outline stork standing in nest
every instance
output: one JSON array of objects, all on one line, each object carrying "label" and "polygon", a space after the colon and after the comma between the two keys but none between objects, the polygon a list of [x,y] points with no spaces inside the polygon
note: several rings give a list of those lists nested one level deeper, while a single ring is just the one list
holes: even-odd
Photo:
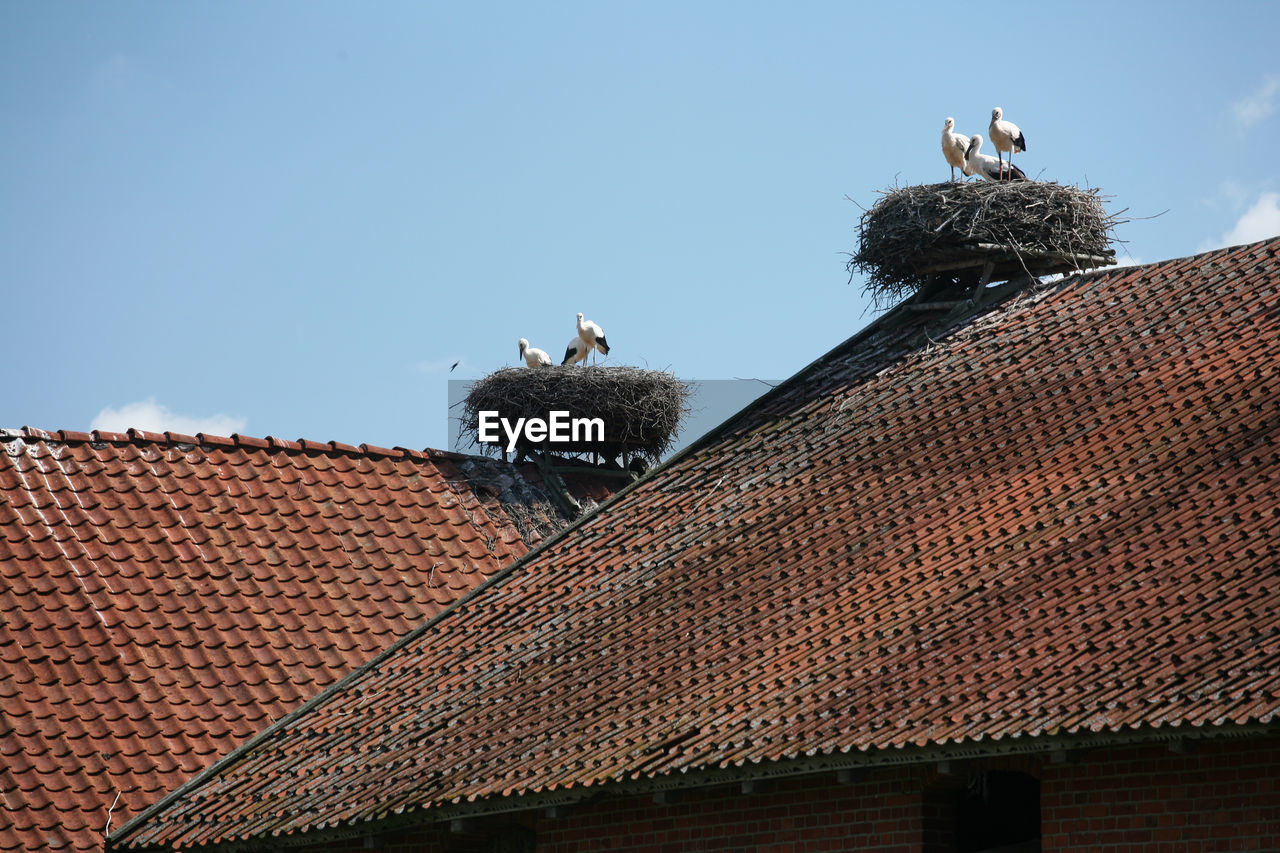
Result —
[{"label": "stork standing in nest", "polygon": [[1002,153],[1009,153],[1009,166],[1012,173],[1012,157],[1014,152],[1026,152],[1025,136],[1015,123],[1003,120],[1003,110],[997,106],[992,111],[992,116],[989,128],[990,139],[998,154],[998,158],[1003,164]]},{"label": "stork standing in nest", "polygon": [[[597,351],[607,356],[609,354],[610,348],[605,338],[605,334],[602,328],[594,322],[584,319],[584,314],[580,312],[577,315],[577,328],[578,336],[586,345],[589,350]],[[592,357],[593,365],[595,362],[594,351]]]},{"label": "stork standing in nest", "polygon": [[1001,160],[979,153],[984,140],[981,135],[975,134],[971,139],[966,156],[966,164],[971,174],[976,174],[987,180],[998,181],[1005,179],[1012,180],[1027,180],[1024,172],[1010,163],[1006,165]]},{"label": "stork standing in nest", "polygon": [[552,361],[549,355],[544,351],[538,348],[530,346],[527,339],[521,338],[518,343],[521,358],[525,360],[527,367],[532,368],[542,366],[552,366]]},{"label": "stork standing in nest", "polygon": [[965,158],[970,141],[968,136],[952,132],[955,125],[954,117],[946,117],[941,139],[944,156],[951,168],[951,181],[956,181],[955,171],[958,167],[964,177],[973,174],[968,168]]},{"label": "stork standing in nest", "polygon": [[580,336],[576,336],[567,344],[565,355],[561,365],[572,365],[586,361],[590,349]]}]

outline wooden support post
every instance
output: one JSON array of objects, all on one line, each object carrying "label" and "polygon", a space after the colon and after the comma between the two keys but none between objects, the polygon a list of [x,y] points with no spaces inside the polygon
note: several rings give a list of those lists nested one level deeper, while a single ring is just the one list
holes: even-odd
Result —
[{"label": "wooden support post", "polygon": [[979,281],[970,295],[971,300],[975,306],[980,305],[983,297],[983,291],[989,282],[994,271],[995,266],[993,260],[987,260],[985,264]]},{"label": "wooden support post", "polygon": [[551,464],[544,452],[535,451],[535,460],[542,475],[545,483],[553,498],[561,508],[567,518],[571,520],[575,519],[582,514],[582,507],[569,491],[567,486]]}]

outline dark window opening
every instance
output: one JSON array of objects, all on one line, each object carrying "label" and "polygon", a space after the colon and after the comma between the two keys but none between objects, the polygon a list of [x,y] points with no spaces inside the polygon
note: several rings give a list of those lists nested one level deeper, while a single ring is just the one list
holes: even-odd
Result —
[{"label": "dark window opening", "polygon": [[483,818],[463,820],[446,832],[440,848],[447,853],[534,853],[536,846],[536,836],[532,830],[522,825],[511,823],[494,824]]},{"label": "dark window opening", "polygon": [[521,825],[509,825],[493,835],[487,848],[488,853],[534,853],[536,846],[536,837],[533,831]]},{"label": "dark window opening", "polygon": [[972,778],[958,794],[955,814],[956,824],[956,853],[1037,853],[1040,849],[1040,801],[1039,780],[1023,772],[985,771]]}]

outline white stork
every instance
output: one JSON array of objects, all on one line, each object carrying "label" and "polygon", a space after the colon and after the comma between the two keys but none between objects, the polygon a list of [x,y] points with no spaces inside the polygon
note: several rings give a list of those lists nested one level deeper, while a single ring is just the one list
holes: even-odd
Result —
[{"label": "white stork", "polygon": [[965,157],[970,140],[968,136],[952,132],[956,121],[952,117],[946,117],[944,125],[944,129],[942,133],[942,149],[945,158],[951,167],[951,180],[955,182],[955,171],[958,167],[964,176],[974,174],[968,170]]},{"label": "white stork", "polygon": [[[592,321],[584,320],[584,314],[580,312],[577,315],[577,327],[578,337],[587,345],[588,349],[598,351],[604,355],[609,355],[610,348],[605,338],[605,334],[602,328]],[[596,362],[593,354],[593,364]]]},{"label": "white stork", "polygon": [[998,154],[998,159],[1003,162],[1001,155],[1006,151],[1009,155],[1009,164],[1012,168],[1012,157],[1014,152],[1026,152],[1025,136],[1015,123],[1003,120],[1003,110],[997,106],[992,111],[992,116],[989,128],[990,139]]},{"label": "white stork", "polygon": [[975,134],[971,139],[966,155],[966,164],[970,174],[979,175],[987,180],[997,181],[1008,175],[1008,180],[1026,180],[1026,176],[1021,169],[1010,164],[1004,164],[999,160],[979,152],[984,141],[981,135]]},{"label": "white stork", "polygon": [[590,349],[583,341],[580,337],[576,336],[568,343],[562,365],[566,364],[571,365],[586,361]]},{"label": "white stork", "polygon": [[525,360],[527,367],[532,368],[542,366],[552,366],[552,361],[549,355],[544,351],[538,348],[530,346],[527,339],[522,338],[518,341],[519,345],[520,356]]}]

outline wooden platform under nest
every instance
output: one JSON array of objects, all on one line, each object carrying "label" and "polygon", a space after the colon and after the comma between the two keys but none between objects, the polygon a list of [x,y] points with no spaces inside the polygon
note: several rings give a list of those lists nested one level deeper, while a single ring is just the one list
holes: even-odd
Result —
[{"label": "wooden platform under nest", "polygon": [[921,265],[919,270],[922,274],[951,273],[959,275],[967,271],[973,272],[975,279],[989,263],[993,266],[988,280],[1007,280],[1021,274],[1040,276],[1108,266],[1116,264],[1114,250],[1107,249],[1100,253],[1072,253],[1038,250],[1002,244],[976,243],[938,251],[930,261]]}]

